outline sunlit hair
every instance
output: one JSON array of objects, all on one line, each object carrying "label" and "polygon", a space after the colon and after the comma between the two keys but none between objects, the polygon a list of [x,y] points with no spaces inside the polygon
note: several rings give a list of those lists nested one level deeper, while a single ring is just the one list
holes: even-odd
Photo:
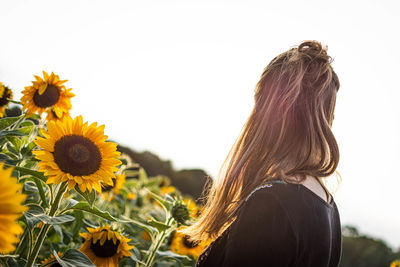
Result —
[{"label": "sunlit hair", "polygon": [[239,136],[236,140],[211,187],[205,186],[203,193],[207,198],[207,202],[198,220],[183,232],[195,240],[214,239],[219,235],[234,221],[246,197],[259,185],[266,180],[280,178],[289,183],[299,183],[305,180],[306,176],[323,177],[329,176],[335,172],[339,161],[339,151],[337,143],[331,130],[336,100],[336,94],[340,86],[338,78],[331,66],[332,59],[327,53],[327,48],[316,41],[305,41],[298,46],[283,53],[274,58],[264,70],[256,86],[254,95],[255,105]]}]

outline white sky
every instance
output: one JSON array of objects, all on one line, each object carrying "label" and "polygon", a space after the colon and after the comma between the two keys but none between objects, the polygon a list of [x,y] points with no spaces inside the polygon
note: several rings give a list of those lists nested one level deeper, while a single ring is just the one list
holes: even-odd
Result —
[{"label": "white sky", "polygon": [[363,232],[385,240],[394,247],[400,247],[400,177],[398,169],[400,143],[399,106],[400,89],[398,83],[400,58],[399,53],[400,8],[396,1],[255,1],[248,0],[212,1],[155,1],[151,0],[141,1],[39,1],[1,0],[0,5],[0,80],[14,89],[17,100],[24,86],[29,86],[34,74],[41,75],[42,70],[59,74],[61,79],[69,79],[67,86],[72,87],[76,97],[72,99],[73,107],[72,115],[82,114],[85,120],[106,125],[106,133],[110,138],[139,151],[148,150],[173,161],[175,168],[203,168],[214,177],[252,109],[254,87],[263,69],[274,56],[307,39],[316,39],[329,46],[328,52],[335,60],[333,65],[342,84],[338,96],[333,129],[339,145],[341,157],[338,169],[344,181],[334,196],[340,210],[342,224],[354,224]]}]

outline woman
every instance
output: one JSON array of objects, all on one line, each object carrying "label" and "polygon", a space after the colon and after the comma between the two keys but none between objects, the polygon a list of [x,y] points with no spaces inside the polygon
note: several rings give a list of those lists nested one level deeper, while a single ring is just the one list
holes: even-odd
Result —
[{"label": "woman", "polygon": [[339,150],[334,136],[331,130],[337,93],[340,85],[338,78],[331,66],[331,58],[318,41],[306,41],[274,58],[265,69],[255,89],[255,104],[252,112],[222,167],[207,196],[207,203],[198,221],[182,232],[191,237],[193,242],[209,238],[214,241],[199,257],[196,266],[298,266],[305,267],[338,266],[341,255],[341,230],[339,214],[335,202],[321,179],[335,173],[339,158]]}]

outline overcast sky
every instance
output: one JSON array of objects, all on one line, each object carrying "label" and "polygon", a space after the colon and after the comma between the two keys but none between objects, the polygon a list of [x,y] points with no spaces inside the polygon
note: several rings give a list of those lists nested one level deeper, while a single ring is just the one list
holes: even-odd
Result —
[{"label": "overcast sky", "polygon": [[0,81],[14,89],[15,99],[19,98],[24,86],[29,86],[34,74],[41,75],[42,70],[53,71],[63,79],[68,79],[67,86],[72,87],[74,92],[72,116],[82,114],[85,120],[106,125],[105,133],[112,139],[139,151],[149,150],[173,162],[175,168],[202,168],[214,177],[252,110],[254,88],[264,68],[272,58],[305,40],[314,39],[328,45],[328,52],[334,59],[333,66],[342,84],[338,94],[333,130],[338,142],[341,154],[338,170],[342,176],[342,183],[334,197],[338,205],[343,224],[355,224],[360,231],[385,240],[394,247],[400,247],[400,179],[399,170],[400,129],[399,42],[400,10],[397,1],[256,1],[247,0],[211,1],[170,0],[122,1],[41,1],[1,0],[0,5],[1,40],[0,45]]}]

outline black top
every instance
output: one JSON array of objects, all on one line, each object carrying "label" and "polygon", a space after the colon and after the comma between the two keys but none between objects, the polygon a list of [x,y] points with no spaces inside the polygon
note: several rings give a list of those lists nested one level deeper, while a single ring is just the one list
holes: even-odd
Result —
[{"label": "black top", "polygon": [[268,183],[256,188],[249,196],[239,212],[237,219],[219,237],[204,250],[198,259],[196,266],[218,266],[227,267],[236,266],[247,267],[256,266],[279,267],[291,266],[308,267],[335,267],[339,265],[342,245],[340,220],[338,210],[332,196],[329,204],[308,188],[299,184],[286,184]]}]

